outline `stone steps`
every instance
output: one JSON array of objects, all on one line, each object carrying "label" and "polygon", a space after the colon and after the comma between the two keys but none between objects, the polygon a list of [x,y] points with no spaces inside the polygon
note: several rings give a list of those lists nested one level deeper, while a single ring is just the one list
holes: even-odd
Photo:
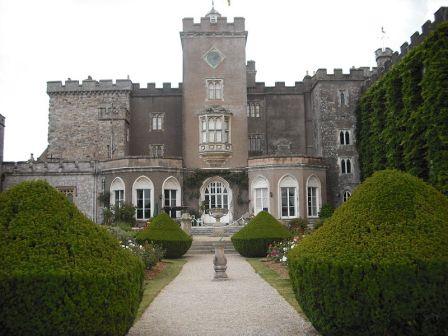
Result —
[{"label": "stone steps", "polygon": [[[191,247],[188,251],[187,254],[213,254],[214,252],[214,245],[217,241],[217,239],[211,240],[194,240],[194,238],[193,237],[193,242]],[[226,240],[225,242],[224,240],[224,250],[225,254],[235,254],[239,253],[234,249],[232,242],[230,240]]]},{"label": "stone steps", "polygon": [[[191,227],[191,233],[192,235],[205,236],[211,236],[213,233],[213,227],[209,226],[197,226],[195,227]],[[229,237],[240,230],[243,226],[224,226],[224,235],[225,237]]]}]

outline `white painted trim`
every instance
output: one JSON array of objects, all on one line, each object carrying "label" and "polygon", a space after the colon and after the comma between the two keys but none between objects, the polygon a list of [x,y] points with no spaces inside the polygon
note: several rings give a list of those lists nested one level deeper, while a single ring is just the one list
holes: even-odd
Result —
[{"label": "white painted trim", "polygon": [[[150,198],[151,206],[150,213],[150,217],[153,217],[154,211],[155,202],[154,201],[154,185],[151,179],[144,175],[142,175],[135,179],[135,180],[132,187],[132,204],[137,207],[137,197],[135,185],[141,179],[146,179],[149,185],[150,193]],[[134,214],[135,218],[137,218],[137,213]],[[149,218],[147,218],[142,219],[145,220]]]},{"label": "white painted trim", "polygon": [[[119,190],[123,190],[123,199],[126,204],[126,191],[125,184],[122,178],[120,177],[116,177],[112,182],[109,189],[110,195],[110,203],[111,205],[115,205],[115,192],[113,191]],[[114,188],[114,184],[118,184],[119,183],[121,188],[115,187]]]},{"label": "white painted trim", "polygon": [[[315,175],[313,174],[308,177],[306,184],[306,188],[305,193],[306,191],[305,206],[305,210],[308,218],[316,218],[320,217],[318,215],[322,206],[322,185],[320,179]],[[311,186],[317,188],[317,215],[315,216],[309,216],[308,213],[308,191],[309,183],[312,178],[314,178],[317,180],[318,184],[317,186]]]},{"label": "white painted trim", "polygon": [[[299,184],[297,180],[293,175],[289,174],[285,174],[279,179],[278,186],[278,218],[283,219],[289,219],[296,218],[300,217],[298,203],[299,205]],[[295,216],[291,217],[292,216],[287,216],[283,217],[282,214],[282,205],[281,188],[284,187],[294,187],[295,189]],[[282,182],[288,177],[292,179],[295,183],[287,185],[282,185]]]}]

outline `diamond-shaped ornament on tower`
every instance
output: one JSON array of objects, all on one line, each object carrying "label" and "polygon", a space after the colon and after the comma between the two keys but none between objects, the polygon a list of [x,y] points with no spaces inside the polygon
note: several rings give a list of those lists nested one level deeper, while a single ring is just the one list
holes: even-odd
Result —
[{"label": "diamond-shaped ornament on tower", "polygon": [[204,54],[203,58],[208,65],[214,69],[216,69],[221,63],[224,59],[225,58],[221,51],[216,48],[217,47],[214,47]]}]

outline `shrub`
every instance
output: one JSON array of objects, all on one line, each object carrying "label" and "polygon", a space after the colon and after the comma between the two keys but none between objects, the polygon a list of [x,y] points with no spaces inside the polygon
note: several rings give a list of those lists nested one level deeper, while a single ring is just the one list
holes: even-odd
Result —
[{"label": "shrub", "polygon": [[232,242],[236,250],[244,257],[266,257],[269,245],[275,242],[290,238],[291,234],[283,225],[267,212],[262,211],[256,216],[242,229],[231,237]]},{"label": "shrub", "polygon": [[322,206],[319,212],[319,218],[324,220],[331,217],[335,209],[334,208],[332,205],[327,203]]},{"label": "shrub", "polygon": [[289,253],[289,271],[298,302],[317,330],[326,335],[445,335],[448,322],[448,240],[448,199],[432,187],[415,177],[398,171],[387,170],[376,173],[357,188],[350,199],[335,211],[332,217],[321,228],[305,238]]},{"label": "shrub", "polygon": [[153,218],[148,227],[136,234],[136,239],[140,244],[144,244],[145,241],[161,246],[166,252],[166,258],[179,258],[185,254],[191,246],[192,242],[192,238],[181,229],[178,224],[165,213],[162,213]]},{"label": "shrub", "polygon": [[87,218],[59,192],[43,181],[33,181],[20,184],[0,195],[0,334],[17,335],[124,335],[132,325],[140,302],[143,277],[143,266],[140,260],[119,246],[118,241],[103,228],[93,223]]}]

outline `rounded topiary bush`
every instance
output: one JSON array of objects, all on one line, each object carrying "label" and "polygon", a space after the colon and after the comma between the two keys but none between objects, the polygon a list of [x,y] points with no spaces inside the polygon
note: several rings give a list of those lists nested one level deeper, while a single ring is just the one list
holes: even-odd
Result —
[{"label": "rounded topiary bush", "polygon": [[62,194],[42,180],[22,183],[5,192],[0,194],[0,334],[5,335],[125,335],[133,323],[141,298],[143,278],[143,264],[139,259],[119,246],[119,242],[102,228],[89,220]]},{"label": "rounded topiary bush", "polygon": [[291,234],[284,225],[283,225],[271,215],[267,212],[261,211],[242,229],[231,237],[232,242],[236,250],[244,257],[266,257],[269,244],[275,242],[290,238]]},{"label": "rounded topiary bush", "polygon": [[148,227],[138,233],[136,237],[137,241],[142,244],[146,241],[151,242],[160,246],[166,251],[165,258],[179,258],[185,254],[191,246],[192,242],[192,238],[180,228],[180,227],[167,213],[161,213],[151,221]]},{"label": "rounded topiary bush", "polygon": [[448,322],[448,199],[435,189],[417,178],[402,172],[387,170],[376,173],[359,186],[348,202],[344,203],[323,226],[305,238],[289,254],[289,271],[298,302],[317,330],[326,335],[446,335]]}]

